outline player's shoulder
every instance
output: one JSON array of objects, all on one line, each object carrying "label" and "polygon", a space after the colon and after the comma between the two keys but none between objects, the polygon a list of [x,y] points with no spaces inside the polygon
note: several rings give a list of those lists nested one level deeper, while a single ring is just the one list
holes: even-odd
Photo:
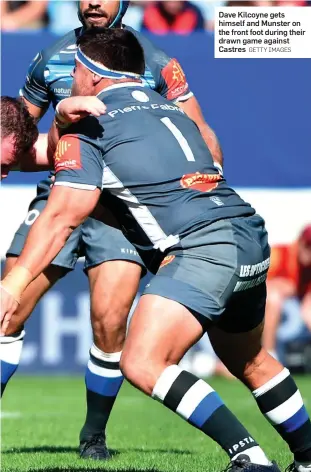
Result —
[{"label": "player's shoulder", "polygon": [[125,26],[127,30],[133,33],[140,43],[144,51],[146,63],[149,67],[153,65],[157,65],[161,68],[163,68],[169,63],[171,59],[163,50],[159,48],[150,40],[143,34],[128,26]]},{"label": "player's shoulder", "polygon": [[[156,100],[161,102],[166,102],[166,100],[154,90],[144,86],[142,83],[131,82],[125,83],[124,82],[119,84],[115,84],[102,91],[97,97],[104,102],[108,110],[117,109],[122,110],[122,108],[132,105],[143,106],[147,106],[152,101]],[[108,114],[102,115],[104,120]]]},{"label": "player's shoulder", "polygon": [[81,32],[82,28],[80,27],[70,31],[56,41],[50,46],[44,49],[40,53],[44,62],[47,63],[56,56],[63,52],[67,53],[71,51],[74,53],[76,49],[76,42]]}]

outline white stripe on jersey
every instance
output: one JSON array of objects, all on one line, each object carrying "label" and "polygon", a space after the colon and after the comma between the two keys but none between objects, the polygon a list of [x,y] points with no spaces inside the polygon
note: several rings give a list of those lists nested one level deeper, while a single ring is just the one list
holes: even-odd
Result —
[{"label": "white stripe on jersey", "polygon": [[42,86],[33,78],[32,79],[36,87],[40,90],[46,92],[46,88]]},{"label": "white stripe on jersey", "polygon": [[176,103],[186,101],[191,98],[191,97],[195,95],[191,92],[190,92],[185,95],[178,97],[172,102]]},{"label": "white stripe on jersey", "polygon": [[111,194],[124,201],[134,218],[153,244],[155,249],[159,249],[164,252],[168,248],[178,243],[179,239],[179,235],[166,235],[147,207],[147,206],[141,204],[137,198],[131,193],[129,189],[125,188],[123,184],[107,165],[105,165],[103,173],[102,189],[109,189]]},{"label": "white stripe on jersey", "polygon": [[63,186],[72,188],[77,189],[93,191],[97,189],[98,188],[94,185],[85,184],[68,182],[63,181],[59,181],[54,183],[54,186]]}]

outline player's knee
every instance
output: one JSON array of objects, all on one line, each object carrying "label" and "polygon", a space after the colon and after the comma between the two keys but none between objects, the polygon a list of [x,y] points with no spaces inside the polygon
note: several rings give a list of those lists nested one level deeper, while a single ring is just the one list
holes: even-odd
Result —
[{"label": "player's knee", "polygon": [[106,300],[100,304],[93,305],[91,309],[91,315],[93,331],[99,335],[108,332],[112,332],[126,329],[127,320],[129,312],[129,308],[118,301]]},{"label": "player's knee", "polygon": [[151,395],[152,392],[157,379],[153,363],[144,358],[139,358],[139,356],[133,355],[130,352],[126,351],[122,353],[120,364],[120,369],[126,379],[133,385],[141,390],[148,395]]},{"label": "player's knee", "polygon": [[91,312],[92,327],[94,342],[99,348],[105,352],[114,352],[122,350],[126,333],[127,321],[129,310],[128,308],[117,302],[110,302],[110,300],[106,300],[101,304],[93,305]]},{"label": "player's knee", "polygon": [[259,381],[260,384],[260,378],[265,378],[277,368],[276,364],[280,364],[268,353],[267,349],[261,348],[257,354],[242,365],[234,366],[230,371],[240,380],[247,385]]}]

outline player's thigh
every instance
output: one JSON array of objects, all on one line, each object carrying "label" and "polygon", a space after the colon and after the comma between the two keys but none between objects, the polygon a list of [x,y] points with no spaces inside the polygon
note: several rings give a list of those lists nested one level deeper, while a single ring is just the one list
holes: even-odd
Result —
[{"label": "player's thigh", "polygon": [[185,353],[193,344],[199,340],[203,333],[202,326],[186,307],[176,301],[156,295],[143,295],[138,304],[131,320],[123,352],[121,363],[124,372],[128,379],[134,383],[136,379],[147,381],[149,380],[152,388],[156,380],[166,366],[178,363]]},{"label": "player's thigh", "polygon": [[89,278],[91,293],[91,298],[92,318],[103,317],[108,310],[110,317],[111,311],[121,312],[127,315],[137,292],[140,279],[142,275],[142,270],[145,271],[143,263],[136,250],[119,229],[112,227],[93,218],[88,218],[83,225],[82,233],[83,247],[85,255],[85,268]]},{"label": "player's thigh", "polygon": [[232,373],[239,378],[243,377],[249,366],[251,366],[261,353],[262,347],[261,341],[264,323],[262,321],[260,324],[249,331],[238,333],[226,332],[215,326],[211,327],[208,332],[212,346],[216,354],[226,366],[229,370]]},{"label": "player's thigh", "polygon": [[[9,325],[6,335],[10,335],[22,329],[24,322],[28,319],[36,305],[41,298],[59,279],[65,275],[66,269],[56,266],[50,266],[42,273],[30,284],[22,295],[21,302],[17,310],[11,319]],[[17,260],[17,257],[10,256],[6,260],[4,271],[4,276],[13,268]]]},{"label": "player's thigh", "polygon": [[137,292],[141,276],[141,266],[132,262],[120,260],[111,260],[92,267],[87,270],[89,280],[91,295],[91,304],[92,318],[95,319],[104,317],[109,314],[109,316],[113,315],[113,311],[116,311],[116,316],[123,315],[127,317]]}]

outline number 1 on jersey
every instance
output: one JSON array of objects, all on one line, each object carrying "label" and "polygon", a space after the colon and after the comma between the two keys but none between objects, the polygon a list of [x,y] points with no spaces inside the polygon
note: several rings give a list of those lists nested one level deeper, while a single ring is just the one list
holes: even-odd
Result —
[{"label": "number 1 on jersey", "polygon": [[169,117],[163,117],[165,118],[161,118],[161,122],[169,129],[174,136],[178,142],[185,155],[186,159],[189,161],[195,161],[195,159],[191,149],[186,139],[181,132],[172,122]]}]

